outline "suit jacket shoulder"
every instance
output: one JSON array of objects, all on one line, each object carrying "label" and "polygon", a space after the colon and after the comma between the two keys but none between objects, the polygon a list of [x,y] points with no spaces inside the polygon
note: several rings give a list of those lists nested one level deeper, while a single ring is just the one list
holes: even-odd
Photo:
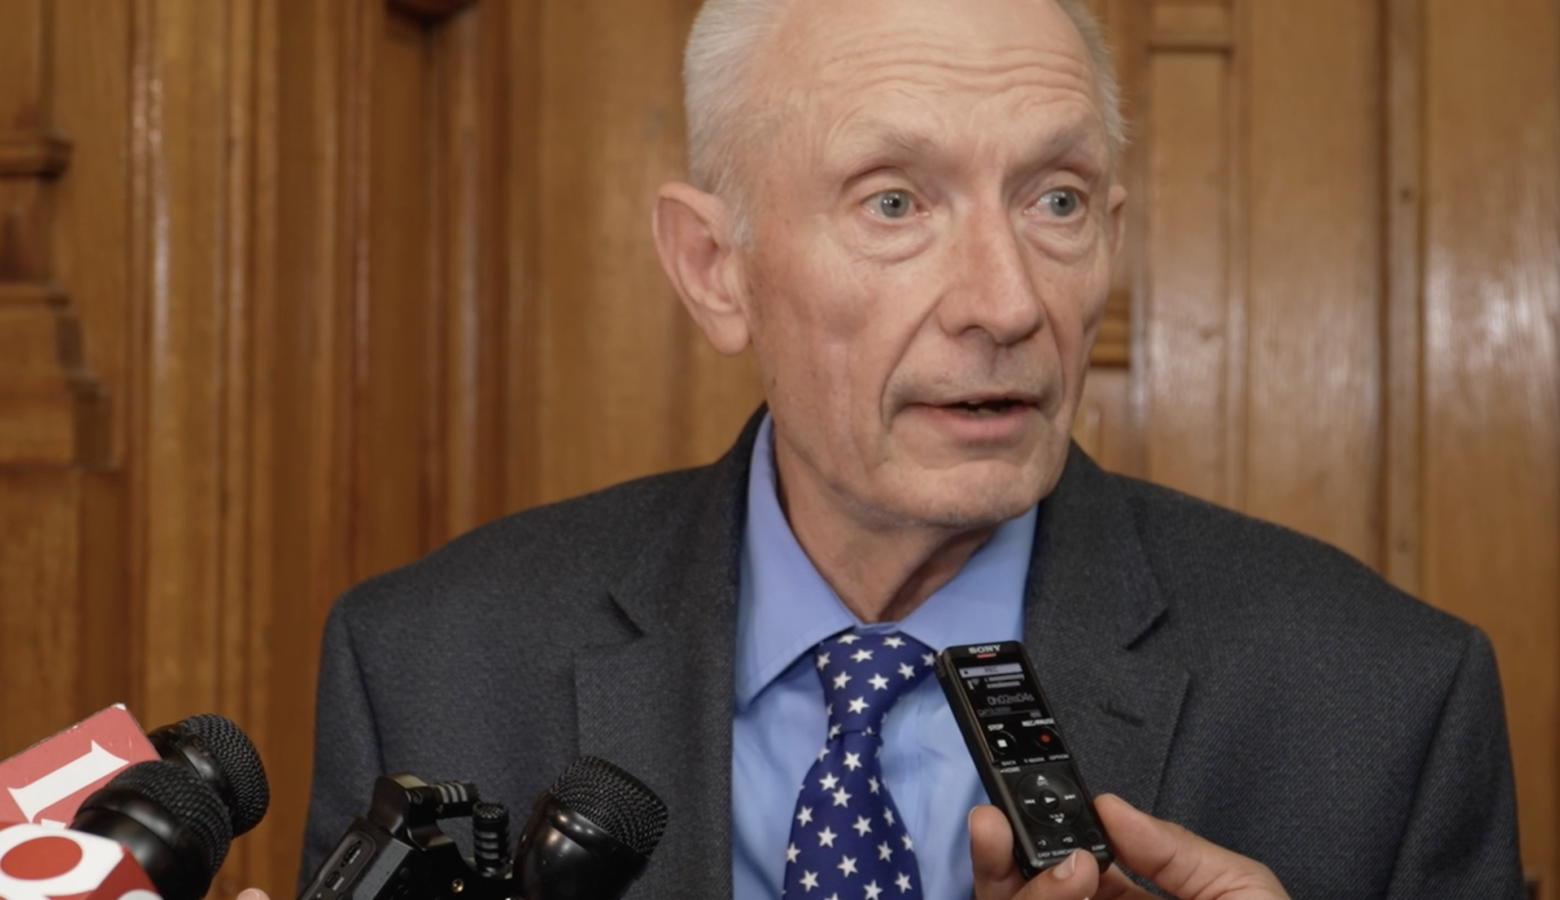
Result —
[{"label": "suit jacket shoulder", "polygon": [[1041,677],[1061,687],[1060,706],[1093,789],[1111,791],[1272,867],[1296,897],[1521,896],[1511,774],[1499,685],[1489,643],[1478,630],[1397,590],[1360,562],[1318,541],[1151,484],[1102,472],[1076,452],[1058,489],[1043,506],[1029,614],[1032,640],[1042,642]]},{"label": "suit jacket shoulder", "polygon": [[[727,456],[710,466],[646,478],[574,499],[517,513],[463,535],[418,561],[358,584],[337,601],[327,621],[318,687],[314,773],[300,880],[308,877],[354,817],[364,812],[375,775],[408,771],[426,780],[468,779],[523,820],[533,800],[579,755],[598,754],[641,778],[669,802],[673,822],[635,896],[653,895],[661,881],[713,897],[729,892],[730,866],[708,866],[728,845],[729,783],[729,721],[736,573],[746,469],[756,422]],[[463,840],[459,822],[446,830]]]}]

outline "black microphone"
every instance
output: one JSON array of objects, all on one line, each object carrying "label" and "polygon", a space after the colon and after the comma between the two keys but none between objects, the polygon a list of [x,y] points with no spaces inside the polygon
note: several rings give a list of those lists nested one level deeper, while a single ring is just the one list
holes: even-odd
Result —
[{"label": "black microphone", "polygon": [[230,813],[215,789],[189,768],[156,759],[131,765],[83,802],[70,824],[71,830],[106,837],[127,848],[164,900],[198,900],[205,895],[230,846],[233,836]]},{"label": "black microphone", "polygon": [[514,876],[523,900],[618,900],[642,873],[666,828],[668,813],[664,802],[642,782],[610,763],[595,757],[582,757],[569,766],[549,790],[540,796],[520,839]]},{"label": "black microphone", "polygon": [[232,833],[234,837],[247,833],[261,820],[268,808],[269,788],[263,765],[255,748],[243,731],[229,719],[217,714],[200,714],[154,730],[146,736],[162,759],[188,768],[215,790],[231,814]]},{"label": "black microphone", "polygon": [[[298,900],[618,900],[643,871],[667,824],[667,807],[650,789],[629,774],[598,758],[586,757],[575,761],[537,801],[511,864],[508,849],[508,813],[502,804],[482,802],[473,782],[453,781],[430,785],[408,773],[376,778],[369,812],[355,819],[297,895]],[[468,862],[438,824],[440,820],[471,817],[474,855]]]}]

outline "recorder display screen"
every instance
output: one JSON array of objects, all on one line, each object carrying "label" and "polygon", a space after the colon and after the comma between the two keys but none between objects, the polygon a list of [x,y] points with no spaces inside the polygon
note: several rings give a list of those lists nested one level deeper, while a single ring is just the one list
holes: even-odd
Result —
[{"label": "recorder display screen", "polygon": [[1008,653],[975,654],[959,659],[955,668],[971,708],[979,722],[983,738],[993,759],[1006,763],[1025,763],[1059,760],[1068,758],[1059,736],[1054,729],[1054,721],[1037,688],[1016,655]]}]

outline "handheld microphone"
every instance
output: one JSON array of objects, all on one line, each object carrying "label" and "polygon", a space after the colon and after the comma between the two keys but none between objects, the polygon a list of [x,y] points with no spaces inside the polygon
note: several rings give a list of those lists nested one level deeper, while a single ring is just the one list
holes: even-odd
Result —
[{"label": "handheld microphone", "polygon": [[115,704],[0,763],[0,820],[62,825],[70,821],[85,798],[132,764],[160,758],[188,769],[215,790],[231,816],[233,836],[248,832],[265,814],[269,801],[268,783],[258,753],[242,730],[230,720],[212,713],[193,716],[146,734],[124,706]]},{"label": "handheld microphone", "polygon": [[170,762],[155,760],[131,765],[82,802],[68,829],[22,822],[0,828],[0,898],[7,900],[157,900],[198,900],[208,891],[213,877],[226,855],[233,836],[229,810],[213,788],[193,771]]},{"label": "handheld microphone", "polygon": [[[299,900],[514,900],[617,900],[642,873],[667,824],[667,808],[660,798],[633,776],[598,758],[577,759],[537,801],[512,863],[508,851],[508,812],[501,804],[480,802],[474,784],[460,781],[429,785],[408,773],[376,779],[370,811],[354,821],[298,895]],[[461,816],[472,818],[475,858],[466,861],[436,822]]]},{"label": "handheld microphone", "polygon": [[538,800],[517,848],[516,876],[523,900],[570,900],[574,898],[617,900],[642,873],[665,830],[669,813],[663,801],[640,781],[607,761],[586,756],[574,762]]},{"label": "handheld microphone", "polygon": [[200,714],[157,729],[147,735],[150,744],[163,760],[183,765],[215,790],[231,814],[232,833],[234,837],[247,833],[260,821],[268,809],[269,799],[268,782],[259,755],[245,733],[231,720],[217,714]]},{"label": "handheld microphone", "polygon": [[194,716],[146,734],[122,705],[113,706],[43,741],[0,764],[0,820],[0,828],[0,900],[157,900],[198,900],[208,891],[235,835],[253,829],[268,808],[269,790],[263,766],[251,742],[233,722],[215,714]]}]

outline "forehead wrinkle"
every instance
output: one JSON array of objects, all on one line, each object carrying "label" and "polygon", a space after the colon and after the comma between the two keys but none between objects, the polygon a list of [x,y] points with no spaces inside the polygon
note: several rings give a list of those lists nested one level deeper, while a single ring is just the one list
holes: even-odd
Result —
[{"label": "forehead wrinkle", "polygon": [[[817,134],[812,149],[831,171],[837,167],[841,176],[875,163],[881,165],[924,164],[955,161],[960,157],[984,154],[988,129],[979,127],[980,103],[1000,98],[986,98],[962,112],[964,127],[947,127],[947,111],[919,102],[922,98],[905,91],[902,104],[862,101],[842,110]],[[1081,154],[1094,163],[1084,168],[1103,170],[1108,165],[1104,122],[1097,108],[1084,97],[1073,94],[1064,97],[1024,98],[1005,117],[1024,118],[1032,116],[1036,128],[1018,136],[1018,169],[1029,169]],[[1030,110],[1044,107],[1051,114],[1043,116]]]},{"label": "forehead wrinkle", "polygon": [[1038,51],[1030,48],[972,58],[962,54],[935,54],[928,46],[918,50],[913,44],[864,53],[843,53],[824,59],[814,70],[814,88],[837,88],[846,93],[865,92],[899,83],[923,91],[930,90],[939,93],[1001,94],[1023,86],[1075,90],[1094,98],[1094,79],[1091,64],[1067,52]]}]

